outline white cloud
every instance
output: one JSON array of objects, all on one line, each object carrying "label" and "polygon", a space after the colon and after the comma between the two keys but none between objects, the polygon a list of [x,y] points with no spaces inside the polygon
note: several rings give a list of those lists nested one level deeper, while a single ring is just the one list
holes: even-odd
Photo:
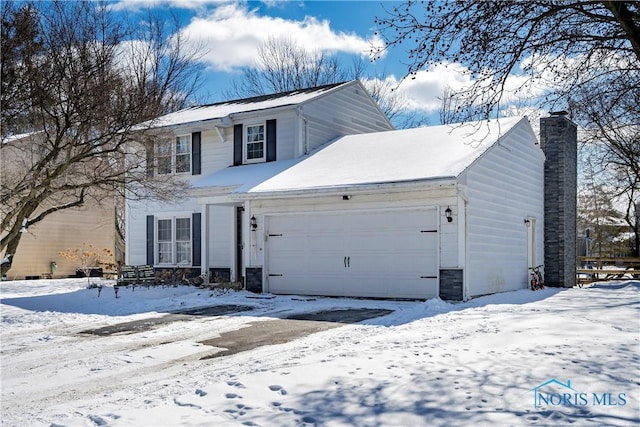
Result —
[{"label": "white cloud", "polygon": [[258,15],[257,11],[238,4],[221,4],[207,15],[195,17],[183,30],[192,42],[204,45],[207,52],[203,59],[212,70],[229,71],[238,67],[253,65],[258,46],[269,38],[285,37],[310,50],[321,50],[333,53],[341,52],[353,54],[368,55],[372,45],[382,43],[378,36],[367,39],[353,33],[336,32],[331,29],[329,21],[321,20],[308,16],[302,21],[287,20],[282,18]]},{"label": "white cloud", "polygon": [[228,1],[229,0],[118,0],[120,1],[110,3],[109,6],[113,11],[138,11],[144,9],[156,8],[157,7],[172,8],[188,10],[202,10],[208,6],[213,4],[213,5]]},{"label": "white cloud", "polygon": [[464,73],[466,69],[461,64],[447,63],[441,63],[430,67],[426,70],[419,71],[415,76],[410,76],[401,81],[394,76],[387,77],[387,81],[394,80],[398,91],[406,101],[406,109],[412,111],[419,111],[427,113],[437,112],[440,107],[443,94],[446,88],[456,91],[467,87],[472,83],[468,76]]},{"label": "white cloud", "polygon": [[[398,90],[406,100],[406,109],[410,111],[417,111],[430,114],[438,112],[441,106],[445,89],[449,89],[454,92],[470,88],[476,81],[472,79],[467,68],[458,63],[441,63],[430,66],[428,69],[420,71],[414,76],[409,76],[401,81],[392,76],[398,86]],[[528,101],[538,99],[551,89],[547,86],[543,85],[539,80],[531,82],[529,76],[521,74],[511,74],[505,83],[501,106],[504,114],[511,114],[515,111],[528,111]]]}]

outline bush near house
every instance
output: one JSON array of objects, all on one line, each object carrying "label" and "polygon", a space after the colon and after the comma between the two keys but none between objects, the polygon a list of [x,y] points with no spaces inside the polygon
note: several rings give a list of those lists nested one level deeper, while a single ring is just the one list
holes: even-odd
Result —
[{"label": "bush near house", "polygon": [[78,262],[78,270],[82,272],[87,279],[90,286],[90,278],[94,270],[101,268],[103,273],[110,272],[106,274],[115,274],[116,265],[114,259],[113,251],[107,248],[98,249],[92,244],[83,243],[82,248],[70,248],[58,254],[69,262]]}]

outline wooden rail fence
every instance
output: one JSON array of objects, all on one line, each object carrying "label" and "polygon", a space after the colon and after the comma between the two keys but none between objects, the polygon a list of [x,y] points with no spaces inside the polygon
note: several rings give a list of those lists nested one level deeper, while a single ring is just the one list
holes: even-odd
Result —
[{"label": "wooden rail fence", "polygon": [[640,258],[630,258],[595,257],[579,256],[577,260],[576,278],[579,285],[605,280],[629,278],[640,278]]}]

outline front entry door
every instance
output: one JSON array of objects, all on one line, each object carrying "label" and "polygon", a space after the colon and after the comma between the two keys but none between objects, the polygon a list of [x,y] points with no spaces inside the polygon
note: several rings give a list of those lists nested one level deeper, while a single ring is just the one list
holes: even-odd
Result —
[{"label": "front entry door", "polygon": [[244,211],[244,207],[236,207],[236,217],[235,224],[236,230],[235,234],[236,240],[236,281],[244,283],[243,272],[243,231],[243,222],[242,220]]}]

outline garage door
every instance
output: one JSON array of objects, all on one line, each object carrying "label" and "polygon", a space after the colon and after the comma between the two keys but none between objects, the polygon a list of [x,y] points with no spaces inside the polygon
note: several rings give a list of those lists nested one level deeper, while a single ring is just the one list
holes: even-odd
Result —
[{"label": "garage door", "polygon": [[438,250],[437,213],[435,209],[423,210],[373,211],[350,213],[338,213],[267,216],[268,228],[266,261],[267,291],[272,293],[314,295],[394,298],[430,298],[438,295]]}]

